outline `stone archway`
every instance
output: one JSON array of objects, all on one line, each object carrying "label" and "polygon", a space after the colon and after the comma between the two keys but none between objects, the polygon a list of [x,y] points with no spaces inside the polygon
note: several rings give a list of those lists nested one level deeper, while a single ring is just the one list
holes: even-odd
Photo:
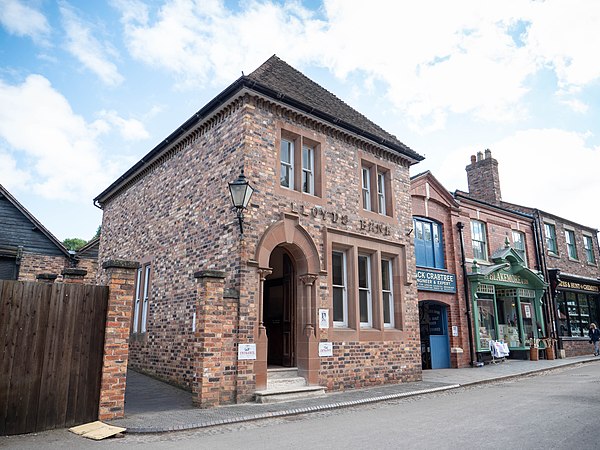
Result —
[{"label": "stone archway", "polygon": [[318,371],[319,367],[317,330],[316,323],[317,308],[316,301],[316,280],[321,270],[320,260],[316,245],[307,231],[299,224],[298,217],[290,214],[284,214],[283,218],[269,227],[264,233],[257,246],[255,257],[259,277],[258,316],[259,322],[258,327],[256,373],[256,389],[262,389],[266,387],[267,377],[267,361],[268,341],[264,324],[264,309],[263,298],[265,290],[265,282],[274,269],[270,265],[270,259],[273,252],[276,248],[282,248],[291,259],[295,268],[293,286],[296,302],[296,361],[298,369],[298,374],[306,379],[309,385],[318,384]]}]

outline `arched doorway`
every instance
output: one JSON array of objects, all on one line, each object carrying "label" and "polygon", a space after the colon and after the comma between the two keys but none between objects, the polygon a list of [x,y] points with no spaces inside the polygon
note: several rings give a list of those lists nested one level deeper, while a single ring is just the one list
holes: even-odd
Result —
[{"label": "arched doorway", "polygon": [[296,365],[296,289],[294,265],[290,256],[283,247],[279,246],[272,251],[269,264],[273,272],[265,279],[263,295],[264,315],[264,324],[268,339],[267,366],[272,366],[292,367]]},{"label": "arched doorway", "polygon": [[447,306],[439,303],[428,301],[419,302],[419,318],[421,345],[422,369],[437,369],[450,367],[450,353],[448,329],[448,325]]}]

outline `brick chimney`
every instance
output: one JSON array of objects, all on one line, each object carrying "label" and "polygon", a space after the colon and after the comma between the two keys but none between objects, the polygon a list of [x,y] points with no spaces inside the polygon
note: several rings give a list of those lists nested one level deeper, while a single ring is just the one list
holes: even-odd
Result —
[{"label": "brick chimney", "polygon": [[501,201],[501,195],[498,164],[497,160],[493,159],[490,150],[486,148],[485,155],[481,152],[471,156],[471,164],[466,167],[469,193],[474,198],[493,204],[499,204]]}]

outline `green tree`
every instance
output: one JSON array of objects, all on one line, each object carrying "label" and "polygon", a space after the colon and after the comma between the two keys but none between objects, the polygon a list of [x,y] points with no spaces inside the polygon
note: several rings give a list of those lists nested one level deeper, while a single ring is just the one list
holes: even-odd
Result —
[{"label": "green tree", "polygon": [[98,238],[100,236],[101,232],[101,225],[99,225],[95,234],[92,239]]},{"label": "green tree", "polygon": [[63,241],[63,245],[69,250],[76,251],[83,247],[87,242],[88,241],[78,238],[68,238]]}]

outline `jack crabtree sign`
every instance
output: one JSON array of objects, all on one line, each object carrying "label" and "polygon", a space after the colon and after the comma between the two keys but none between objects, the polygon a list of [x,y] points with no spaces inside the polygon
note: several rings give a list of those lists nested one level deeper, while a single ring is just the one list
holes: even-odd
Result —
[{"label": "jack crabtree sign", "polygon": [[425,270],[417,269],[417,274],[416,274],[418,290],[430,291],[448,293],[456,293],[456,278],[455,274],[437,272]]}]

